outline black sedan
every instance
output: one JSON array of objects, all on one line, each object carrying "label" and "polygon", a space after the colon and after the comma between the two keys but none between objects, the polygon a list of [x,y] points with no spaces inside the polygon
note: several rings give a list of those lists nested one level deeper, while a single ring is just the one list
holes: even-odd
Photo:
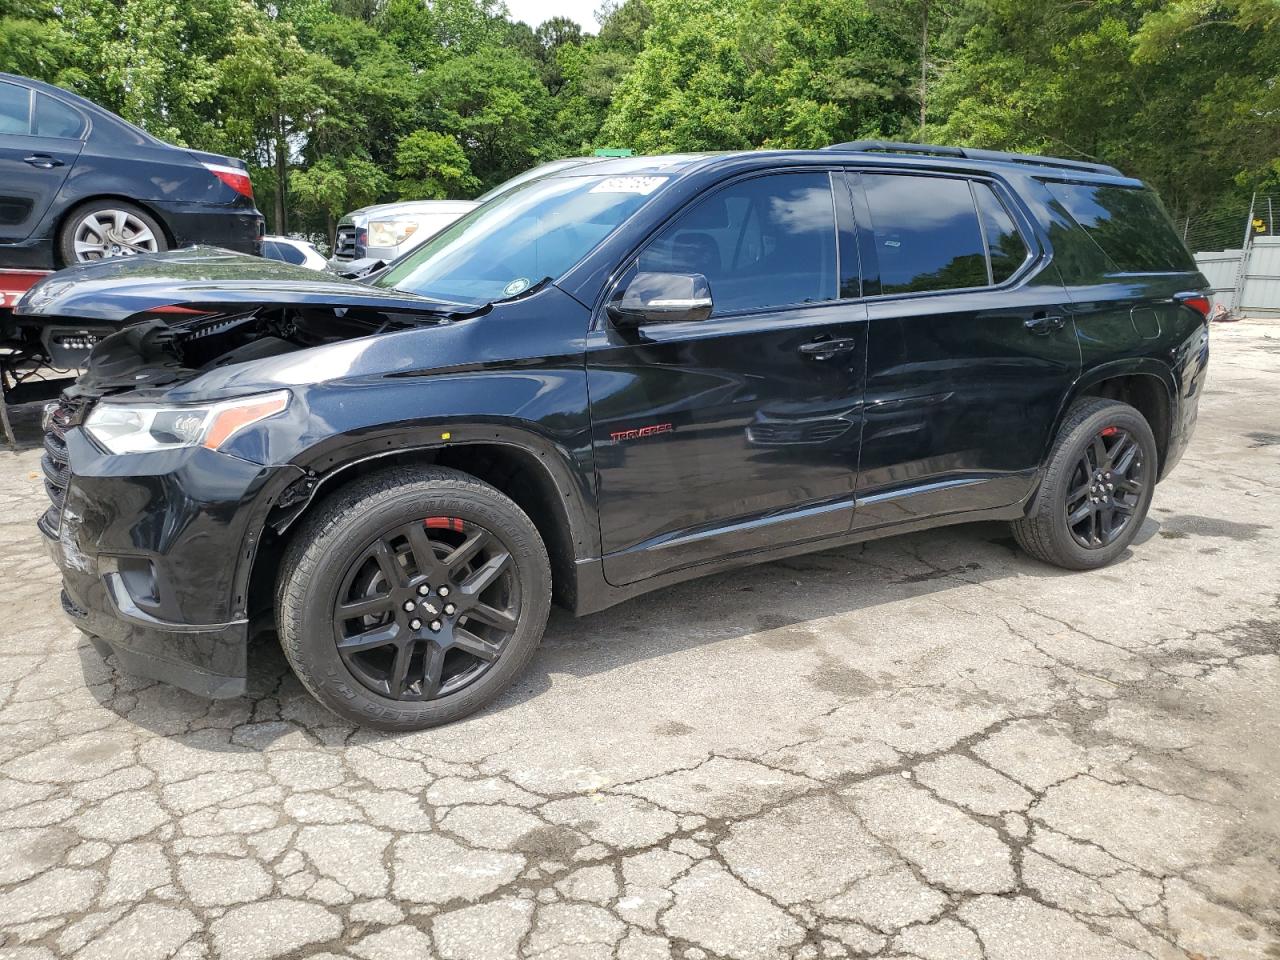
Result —
[{"label": "black sedan", "polygon": [[50,269],[113,257],[160,251],[197,242],[247,253],[260,253],[265,221],[255,206],[251,182],[242,160],[169,145],[84,98],[36,80],[0,73],[0,267]]}]

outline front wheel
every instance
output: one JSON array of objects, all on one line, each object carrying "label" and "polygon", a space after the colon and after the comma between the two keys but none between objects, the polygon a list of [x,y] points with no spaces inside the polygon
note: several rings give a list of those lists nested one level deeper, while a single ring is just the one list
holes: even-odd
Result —
[{"label": "front wheel", "polygon": [[459,719],[487,705],[512,683],[533,655],[543,633],[550,608],[551,578],[547,553],[534,524],[517,505],[494,488],[457,470],[394,468],[366,477],[336,495],[305,522],[286,553],[277,594],[277,622],[283,651],[301,682],[323,705],[351,722],[387,730],[418,730]]},{"label": "front wheel", "polygon": [[1014,537],[1025,551],[1044,562],[1072,570],[1094,569],[1110,563],[1130,545],[1146,517],[1153,494],[1157,464],[1157,447],[1149,424],[1137,409],[1118,401],[1099,398],[1080,401],[1070,410],[1056,441],[1031,514],[1013,524]]}]

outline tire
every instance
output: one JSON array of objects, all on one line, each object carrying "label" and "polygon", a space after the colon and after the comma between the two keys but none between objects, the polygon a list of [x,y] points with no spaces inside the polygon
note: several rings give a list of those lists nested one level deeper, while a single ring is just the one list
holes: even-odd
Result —
[{"label": "tire", "polygon": [[[1024,551],[1043,562],[1071,570],[1095,569],[1109,564],[1128,548],[1146,517],[1154,490],[1158,456],[1154,435],[1146,419],[1133,407],[1115,400],[1099,398],[1080,401],[1071,408],[1059,432],[1034,504],[1026,517],[1013,523],[1013,535]],[[1083,472],[1092,466],[1092,476]],[[1084,516],[1074,524],[1071,518]],[[1087,488],[1081,497],[1082,483]]]},{"label": "tire", "polygon": [[[325,707],[352,723],[389,731],[419,730],[458,720],[488,705],[522,673],[540,642],[550,610],[551,574],[547,552],[534,524],[516,504],[493,487],[453,469],[397,467],[374,473],[339,491],[306,519],[286,550],[276,594],[277,627],[283,651],[299,680]],[[380,612],[361,618],[341,618],[337,604],[377,605]],[[445,576],[446,560],[466,553],[465,546],[479,541],[487,544]],[[468,584],[479,584],[500,568],[476,594]]]},{"label": "tire", "polygon": [[[63,223],[58,236],[58,249],[64,266],[145,252],[163,252],[170,248],[164,230],[154,217],[134,204],[125,201],[108,199],[89,202],[73,210]],[[131,244],[139,249],[130,249]]]}]

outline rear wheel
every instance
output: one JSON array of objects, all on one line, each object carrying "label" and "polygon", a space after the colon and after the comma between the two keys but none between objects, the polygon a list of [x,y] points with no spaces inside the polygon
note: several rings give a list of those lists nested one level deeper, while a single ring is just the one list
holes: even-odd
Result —
[{"label": "rear wheel", "polygon": [[277,617],[283,649],[300,680],[327,707],[350,721],[389,730],[420,729],[456,720],[485,706],[508,687],[529,661],[541,638],[549,611],[551,580],[547,553],[532,522],[517,505],[494,488],[454,470],[397,468],[361,480],[321,507],[298,532],[286,556],[277,597]]},{"label": "rear wheel", "polygon": [[132,203],[116,200],[103,200],[89,203],[73,211],[64,223],[59,234],[59,249],[64,265],[70,265],[117,257],[166,251],[168,245],[163,229],[152,216]]},{"label": "rear wheel", "polygon": [[1110,563],[1130,545],[1147,515],[1153,493],[1158,453],[1150,425],[1135,408],[1117,401],[1098,398],[1080,401],[1069,413],[1059,433],[1032,513],[1012,525],[1015,537],[1024,550],[1042,561],[1073,570],[1093,569]]}]

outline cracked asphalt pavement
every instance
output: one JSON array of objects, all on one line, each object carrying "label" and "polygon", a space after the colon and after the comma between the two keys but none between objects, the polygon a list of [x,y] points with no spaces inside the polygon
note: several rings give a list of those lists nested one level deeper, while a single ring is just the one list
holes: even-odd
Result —
[{"label": "cracked asphalt pavement", "polygon": [[1280,958],[1280,323],[1215,326],[1211,369],[1195,443],[1157,498],[1136,546],[1113,568],[1068,574],[1020,556],[1002,525],[972,525],[876,542],[688,583],[579,621],[556,613],[532,669],[496,706],[451,727],[398,737],[351,728],[314,704],[269,644],[255,649],[251,697],[214,703],[120,673],[65,622],[34,524],[43,504],[36,449],[0,454],[0,634],[0,955],[11,958],[449,958],[918,958],[922,960]]}]

